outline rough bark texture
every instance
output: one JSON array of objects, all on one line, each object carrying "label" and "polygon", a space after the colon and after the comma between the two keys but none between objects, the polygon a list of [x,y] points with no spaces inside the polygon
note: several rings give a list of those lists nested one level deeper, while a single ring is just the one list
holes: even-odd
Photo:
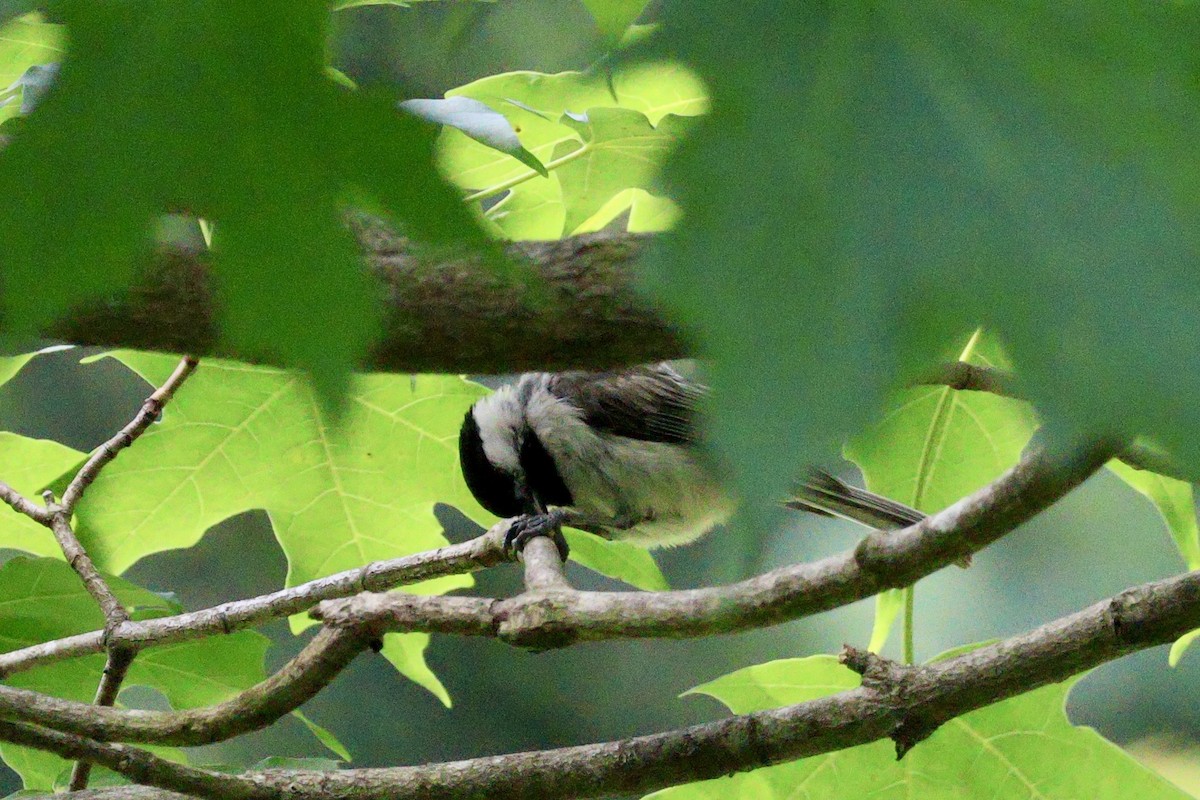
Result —
[{"label": "rough bark texture", "polygon": [[[686,349],[679,330],[661,317],[632,287],[633,265],[652,237],[623,233],[595,233],[558,241],[505,244],[504,253],[516,267],[507,278],[486,265],[481,257],[420,249],[379,222],[356,216],[350,221],[385,299],[385,331],[362,367],[368,371],[502,373],[535,369],[604,368],[683,356]],[[218,336],[217,288],[201,251],[161,250],[139,285],[121,296],[81,307],[49,326],[45,335],[75,343],[229,357],[254,362],[269,361],[269,355],[233,351]]]}]

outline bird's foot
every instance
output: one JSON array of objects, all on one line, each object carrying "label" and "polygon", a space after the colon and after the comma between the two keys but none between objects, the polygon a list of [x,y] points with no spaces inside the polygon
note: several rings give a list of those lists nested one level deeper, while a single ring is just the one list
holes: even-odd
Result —
[{"label": "bird's foot", "polygon": [[563,561],[567,560],[569,548],[561,528],[568,515],[562,509],[555,509],[546,513],[525,515],[514,520],[505,535],[504,548],[506,552],[521,553],[528,542],[538,536],[547,536],[554,542]]}]

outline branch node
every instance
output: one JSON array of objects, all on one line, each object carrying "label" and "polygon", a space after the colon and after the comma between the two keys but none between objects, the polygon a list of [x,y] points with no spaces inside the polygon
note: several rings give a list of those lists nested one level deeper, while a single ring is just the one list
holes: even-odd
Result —
[{"label": "branch node", "polygon": [[846,644],[838,658],[841,663],[862,676],[862,686],[876,694],[879,701],[899,719],[888,734],[895,744],[897,759],[901,758],[915,745],[929,736],[940,726],[941,721],[921,712],[924,703],[914,695],[913,686],[926,670],[922,667],[903,664]]},{"label": "branch node", "polygon": [[575,616],[571,612],[570,598],[572,591],[527,593],[515,598],[507,608],[498,614],[500,620],[497,633],[499,639],[509,644],[536,652],[571,646],[579,637],[579,632],[569,618]]}]

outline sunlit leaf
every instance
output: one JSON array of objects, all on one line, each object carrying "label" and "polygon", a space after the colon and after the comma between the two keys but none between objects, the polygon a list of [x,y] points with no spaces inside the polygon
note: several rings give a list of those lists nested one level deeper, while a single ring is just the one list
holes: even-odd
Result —
[{"label": "sunlit leaf", "polygon": [[[922,386],[897,392],[881,419],[846,445],[844,455],[862,469],[868,489],[928,513],[936,512],[991,482],[1017,462],[1037,423],[1031,407],[1022,401],[981,392],[956,390],[937,386]],[[973,365],[1006,369],[1012,365],[994,341],[976,332],[953,357]],[[870,649],[880,651],[903,606],[903,590],[890,590],[879,595]]]},{"label": "sunlit leaf", "polygon": [[[39,15],[31,14],[11,21],[0,27],[0,122],[22,111],[22,104],[26,102],[25,87],[18,83],[31,67],[54,63],[61,60],[65,52],[62,26],[43,22]],[[2,3],[0,5],[0,20],[5,16]]]},{"label": "sunlit leaf", "polygon": [[[5,431],[0,431],[0,479],[34,502],[41,504],[40,493],[62,476],[78,467],[85,458],[85,454],[53,441],[29,438]],[[50,530],[5,505],[0,507],[0,547],[16,549],[39,555],[61,558],[61,551]]]},{"label": "sunlit leaf", "polygon": [[[464,411],[485,390],[454,376],[369,375],[355,381],[341,428],[332,431],[322,423],[316,396],[302,374],[209,359],[202,363],[164,412],[162,421],[102,473],[79,506],[80,535],[96,562],[117,573],[151,552],[192,546],[214,524],[249,509],[265,509],[288,561],[288,586],[371,562],[435,548],[447,543],[432,509],[437,502],[450,503],[475,516],[483,514],[464,485],[458,465],[457,436]],[[114,356],[157,386],[175,366],[175,357],[122,351]],[[419,656],[427,636],[413,633],[404,648],[413,679],[429,687],[431,679]],[[449,576],[406,587],[409,592],[436,593],[471,585],[470,576]],[[310,621],[294,620],[297,630]]]},{"label": "sunlit leaf", "polygon": [[663,591],[669,589],[669,585],[654,559],[646,549],[627,542],[607,540],[592,534],[568,529],[564,531],[570,548],[570,558],[582,565],[599,573],[647,591]]},{"label": "sunlit leaf", "polygon": [[619,39],[625,31],[641,14],[647,4],[648,0],[582,0],[595,21],[599,32],[610,42]]},{"label": "sunlit leaf", "polygon": [[[506,238],[555,238],[561,235],[566,217],[555,155],[564,156],[563,166],[586,156],[588,151],[575,155],[572,149],[582,144],[582,135],[569,124],[567,113],[579,115],[599,108],[604,117],[638,111],[655,131],[666,115],[697,115],[707,110],[707,95],[693,74],[677,65],[653,65],[619,69],[612,77],[612,93],[603,76],[571,72],[551,75],[529,72],[508,73],[482,79],[451,91],[447,95],[477,98],[506,116],[524,145],[551,170],[546,178],[456,132],[447,130],[441,141],[440,162],[453,181],[483,199],[504,195],[502,201],[488,208],[487,216]],[[630,207],[630,199],[636,196],[623,191],[642,182],[657,169],[656,165],[633,171],[632,179],[613,180],[607,195],[594,191],[583,198],[579,188],[586,183],[579,174],[573,175],[569,194],[576,207],[585,198],[593,213],[602,208],[604,213],[593,218],[590,228],[600,226]],[[627,159],[614,162],[623,175],[627,170]],[[625,197],[623,203],[610,205],[614,192]],[[675,136],[677,131],[670,127],[663,135]],[[647,223],[644,209],[639,222]]]}]

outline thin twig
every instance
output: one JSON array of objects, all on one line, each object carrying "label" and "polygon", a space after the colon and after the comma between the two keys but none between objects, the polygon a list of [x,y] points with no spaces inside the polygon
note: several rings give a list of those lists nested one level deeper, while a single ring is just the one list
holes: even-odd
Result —
[{"label": "thin twig", "polygon": [[[212,743],[265,727],[299,707],[326,686],[361,652],[369,646],[373,634],[365,625],[355,628],[325,628],[295,657],[270,677],[227,701],[210,707],[169,712],[118,709],[65,700],[35,692],[0,685],[0,718],[34,723],[57,730],[99,739],[191,746]],[[473,624],[474,614],[464,614],[463,619]],[[451,598],[467,602],[471,598]]]},{"label": "thin twig", "polygon": [[[1116,447],[1111,442],[1070,452],[1035,446],[1024,455],[1021,462],[987,487],[908,528],[869,534],[853,550],[815,562],[784,567],[735,584],[691,590],[660,592],[571,592],[526,595],[489,604],[486,612],[493,624],[479,627],[515,645],[537,648],[559,647],[581,640],[654,637],[683,638],[734,632],[772,625],[839,607],[893,588],[900,588],[982,549],[1064,496],[1103,465]],[[339,625],[382,625],[389,631],[437,631],[440,624],[457,624],[456,609],[439,610],[439,598],[421,598],[422,604],[398,595],[369,594],[322,603],[312,615]]]},{"label": "thin twig", "polygon": [[[114,705],[130,666],[135,656],[134,652],[127,649],[116,648],[109,651],[93,704],[100,707],[110,707]],[[92,763],[86,760],[78,760],[73,767],[68,787],[69,791],[79,791],[87,788],[91,773]]]},{"label": "thin twig", "polygon": [[1012,373],[1001,369],[980,366],[960,361],[955,361],[942,364],[921,375],[915,383],[926,385],[939,385],[962,391],[979,391],[1012,398],[1024,399],[1018,390],[1017,376]]},{"label": "thin twig", "polygon": [[61,505],[68,518],[84,492],[96,478],[102,469],[118,455],[120,451],[128,447],[149,428],[178,389],[197,367],[198,359],[185,355],[168,379],[146,399],[134,419],[119,432],[98,448],[80,469],[63,494]]},{"label": "thin twig", "polygon": [[[1194,628],[1200,615],[1200,571],[1134,588],[1030,632],[931,665],[905,666],[850,649],[842,656],[847,665],[864,675],[861,687],[807,702],[626,740],[420,766],[330,771],[267,771],[228,776],[166,762],[142,751],[15,722],[0,722],[0,738],[74,758],[86,757],[141,783],[211,798],[288,798],[292,800],[343,800],[481,797],[498,800],[532,797],[587,798],[618,794],[639,794],[685,782],[703,780],[891,738],[901,754],[956,716],[1066,678],[1137,650],[1167,643]],[[87,794],[95,800],[166,800],[166,794],[116,788]]]},{"label": "thin twig", "polygon": [[[1016,375],[1004,370],[961,362],[947,362],[927,372],[914,383],[921,385],[938,385],[964,391],[978,391],[1016,399],[1026,399],[1019,389],[1019,381]],[[1200,473],[1186,468],[1170,456],[1145,445],[1135,442],[1126,445],[1115,457],[1130,467],[1188,482],[1200,482]]]},{"label": "thin twig", "polygon": [[[469,541],[403,557],[373,563],[258,597],[226,603],[193,612],[149,620],[125,622],[114,635],[114,643],[134,650],[229,633],[309,610],[323,600],[350,596],[365,591],[380,591],[437,577],[477,571],[510,560],[502,545],[508,522],[503,520],[485,534]],[[103,652],[105,648],[105,631],[96,630],[0,654],[0,677],[72,658]]]},{"label": "thin twig", "polygon": [[113,592],[78,539],[69,521],[69,515],[64,507],[55,500],[53,492],[47,490],[44,495],[50,517],[51,529],[68,563],[78,575],[89,593],[101,608],[105,618],[104,643],[110,638],[120,625],[129,619],[128,612]]},{"label": "thin twig", "polygon": [[6,483],[0,481],[0,498],[14,510],[27,516],[37,522],[48,527],[50,523],[50,516],[48,511],[20,493]]}]

